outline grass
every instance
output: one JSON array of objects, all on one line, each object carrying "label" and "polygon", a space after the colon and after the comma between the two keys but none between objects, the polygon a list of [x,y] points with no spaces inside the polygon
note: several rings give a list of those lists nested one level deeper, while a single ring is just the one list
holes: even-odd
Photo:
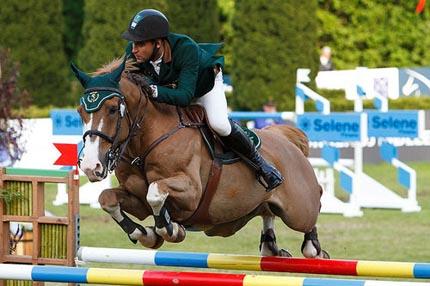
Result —
[{"label": "grass", "polygon": [[[430,262],[430,245],[427,238],[430,233],[430,165],[425,162],[409,164],[417,170],[417,199],[422,208],[422,212],[414,213],[403,213],[398,210],[364,209],[364,217],[354,218],[346,218],[340,215],[321,214],[318,223],[319,237],[322,247],[329,252],[332,258],[343,259],[377,260],[390,261],[421,262]],[[234,236],[226,238],[212,237],[207,237],[202,233],[188,231],[186,240],[179,244],[165,243],[160,250],[174,250],[223,253],[258,255],[259,236],[262,223],[260,218],[254,219]],[[108,214],[99,209],[93,209],[87,206],[81,206],[81,246],[113,247],[143,249],[138,245],[133,245]],[[300,247],[303,239],[303,234],[290,230],[278,220],[276,226],[277,241],[280,247],[287,248],[296,256],[301,257]],[[402,188],[397,186],[395,169],[388,164],[365,165],[364,171],[379,180],[387,186],[400,192]],[[146,269],[147,267],[132,265],[110,265],[106,267]],[[55,214],[65,211],[65,206],[57,207],[49,206],[48,210]],[[153,225],[153,218],[145,220],[144,224]],[[47,195],[47,200],[53,200],[53,192]],[[90,266],[104,266],[100,264],[90,264]]]}]

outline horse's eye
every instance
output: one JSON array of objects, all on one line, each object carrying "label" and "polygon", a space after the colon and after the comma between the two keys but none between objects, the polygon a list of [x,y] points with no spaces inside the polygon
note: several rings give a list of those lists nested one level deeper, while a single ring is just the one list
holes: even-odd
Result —
[{"label": "horse's eye", "polygon": [[116,107],[110,107],[109,109],[109,113],[110,115],[114,115],[118,110],[118,108]]}]

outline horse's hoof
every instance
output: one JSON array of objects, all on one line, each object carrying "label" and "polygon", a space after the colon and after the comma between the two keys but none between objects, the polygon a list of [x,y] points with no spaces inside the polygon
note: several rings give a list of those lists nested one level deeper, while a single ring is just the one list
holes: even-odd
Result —
[{"label": "horse's hoof", "polygon": [[174,222],[170,222],[172,223],[169,225],[172,229],[171,236],[169,233],[167,229],[167,227],[160,228],[156,227],[156,233],[160,236],[166,241],[176,243],[181,242],[185,239],[186,233],[185,228],[181,225],[178,224]]},{"label": "horse's hoof", "polygon": [[278,251],[278,255],[276,256],[287,257],[293,257],[291,253],[287,250],[283,249],[281,249]]},{"label": "horse's hoof", "polygon": [[160,248],[163,244],[164,243],[164,239],[160,236],[156,235],[156,238],[154,244],[152,246],[148,246],[147,240],[141,239],[139,239],[139,241],[144,247],[152,249],[156,249]]},{"label": "horse's hoof", "polygon": [[145,227],[146,233],[147,234],[143,235],[138,239],[142,246],[147,247],[145,248],[158,249],[164,243],[164,239],[155,232],[155,228],[153,227]]},{"label": "horse's hoof", "polygon": [[330,259],[330,255],[326,251],[322,249],[320,253],[317,257],[317,258],[326,259]]},{"label": "horse's hoof", "polygon": [[164,243],[164,239],[160,236],[156,235],[156,239],[155,244],[151,247],[149,248],[153,249],[157,249],[160,248],[163,244]]},{"label": "horse's hoof", "polygon": [[176,243],[181,242],[185,239],[186,235],[186,231],[184,227],[182,225],[178,224],[176,224],[178,228],[177,231],[177,236],[174,242]]},{"label": "horse's hoof", "polygon": [[[147,239],[145,244],[141,241],[140,241],[142,245],[143,245],[148,248],[154,249],[158,249],[159,248],[163,245],[164,241],[164,239],[156,233],[155,228],[156,227],[147,227],[147,229],[150,229],[152,233],[152,235],[151,235],[154,241],[152,246],[147,246]],[[150,231],[148,231],[148,236],[150,235]]]}]

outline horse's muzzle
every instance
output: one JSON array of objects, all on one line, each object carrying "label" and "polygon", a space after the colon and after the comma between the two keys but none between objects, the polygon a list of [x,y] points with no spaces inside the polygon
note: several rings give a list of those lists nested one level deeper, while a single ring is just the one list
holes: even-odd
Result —
[{"label": "horse's muzzle", "polygon": [[86,168],[81,170],[86,174],[90,182],[97,182],[102,180],[106,178],[107,176],[107,168],[101,164],[97,164],[95,168],[93,169]]}]

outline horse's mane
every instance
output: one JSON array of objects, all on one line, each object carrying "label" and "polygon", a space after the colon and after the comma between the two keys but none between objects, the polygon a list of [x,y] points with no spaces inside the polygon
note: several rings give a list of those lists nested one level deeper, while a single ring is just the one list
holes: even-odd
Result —
[{"label": "horse's mane", "polygon": [[[102,67],[98,68],[95,72],[91,73],[92,76],[96,76],[106,74],[111,72],[116,69],[119,65],[121,65],[124,59],[122,56],[121,58],[117,58],[113,60],[109,63],[103,65]],[[128,72],[137,68],[133,66],[134,62],[131,60],[127,60],[126,65],[124,72]]]},{"label": "horse's mane", "polygon": [[[138,69],[135,65],[137,62],[131,59],[127,60],[125,68],[122,75],[122,79],[125,79],[142,90],[145,95],[149,95],[152,94],[152,90],[149,86],[144,75],[138,72],[137,73]],[[93,76],[101,75],[109,73],[116,69],[123,62],[124,58],[118,58],[104,65],[91,74]],[[171,105],[154,102],[154,106],[161,112],[166,113],[172,113],[172,106]]]}]

